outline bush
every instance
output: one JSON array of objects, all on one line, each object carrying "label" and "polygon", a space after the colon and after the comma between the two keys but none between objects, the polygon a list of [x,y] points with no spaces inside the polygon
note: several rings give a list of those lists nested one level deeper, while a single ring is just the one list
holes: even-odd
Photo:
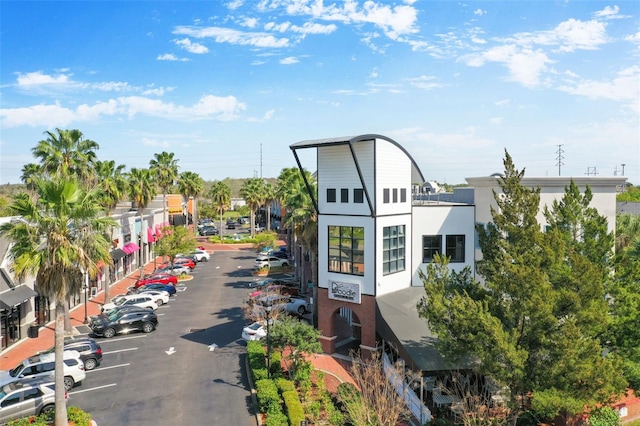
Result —
[{"label": "bush", "polygon": [[275,413],[282,412],[280,401],[280,398],[276,384],[272,380],[265,379],[256,381],[256,387],[259,410],[263,413]]},{"label": "bush", "polygon": [[283,393],[289,391],[295,391],[295,386],[293,382],[289,380],[287,380],[283,378],[280,378],[276,380],[276,382],[277,386],[281,393]]},{"label": "bush", "polygon": [[269,413],[265,421],[265,426],[289,426],[288,418],[287,417],[284,413],[280,412],[278,413]]},{"label": "bush", "polygon": [[620,424],[618,414],[610,407],[602,407],[594,410],[589,417],[589,424],[592,426],[616,426]]},{"label": "bush", "polygon": [[[7,423],[7,426],[49,426],[55,419],[55,413],[52,411],[47,414],[42,414],[36,417],[34,416],[14,420]],[[74,422],[75,426],[91,426],[91,418],[90,414],[75,406],[69,406],[67,409],[68,422]]]},{"label": "bush", "polygon": [[286,413],[289,419],[290,425],[298,425],[305,420],[305,417],[303,408],[297,393],[294,389],[293,391],[287,391],[282,393],[282,395],[284,402]]},{"label": "bush", "polygon": [[270,368],[271,378],[280,378],[285,376],[282,369],[281,360],[282,356],[280,352],[272,352],[270,362],[271,363]]},{"label": "bush", "polygon": [[261,343],[257,341],[249,341],[247,344],[247,348],[248,360],[249,364],[254,380],[258,380],[265,379],[268,377],[267,373],[265,355],[265,350]]}]

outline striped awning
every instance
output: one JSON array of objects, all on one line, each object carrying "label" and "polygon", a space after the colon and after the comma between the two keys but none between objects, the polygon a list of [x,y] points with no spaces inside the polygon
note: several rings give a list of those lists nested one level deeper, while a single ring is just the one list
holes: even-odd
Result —
[{"label": "striped awning", "polygon": [[126,243],[122,248],[122,249],[126,254],[130,254],[135,252],[139,250],[140,248],[136,243],[130,242],[128,243]]}]

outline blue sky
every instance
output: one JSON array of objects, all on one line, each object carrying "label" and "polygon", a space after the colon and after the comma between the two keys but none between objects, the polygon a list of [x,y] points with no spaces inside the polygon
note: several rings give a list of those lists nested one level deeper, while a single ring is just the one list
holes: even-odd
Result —
[{"label": "blue sky", "polygon": [[468,176],[484,176],[501,170],[505,148],[528,176],[557,176],[560,157],[562,176],[621,176],[623,171],[631,183],[640,185],[640,2],[634,1],[343,1],[294,0],[170,1],[4,1],[0,2],[0,126],[0,183],[19,183],[23,164],[35,161],[30,152],[47,130],[77,128],[101,146],[97,157],[131,167],[147,167],[155,152],[174,152],[181,170],[197,172],[206,180],[260,176],[277,177],[282,168],[296,166],[289,145],[302,140],[375,133],[391,137],[408,149],[427,179],[456,184]]}]

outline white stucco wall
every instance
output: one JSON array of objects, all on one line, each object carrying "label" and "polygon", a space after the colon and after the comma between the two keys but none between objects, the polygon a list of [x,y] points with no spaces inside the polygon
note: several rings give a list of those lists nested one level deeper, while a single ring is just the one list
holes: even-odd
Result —
[{"label": "white stucco wall", "polygon": [[[393,214],[406,214],[411,212],[411,190],[412,186],[411,177],[412,164],[410,158],[400,149],[396,146],[384,140],[379,140],[376,144],[376,167],[375,171],[376,181],[375,190],[377,203],[375,209],[378,216]],[[384,203],[383,195],[385,187],[390,190],[390,203]],[[400,195],[401,189],[405,189],[406,197],[405,203],[400,201]],[[397,202],[393,203],[393,190],[397,189]]]},{"label": "white stucco wall", "polygon": [[413,231],[411,236],[412,240],[412,267],[411,286],[422,286],[423,284],[418,274],[419,269],[425,270],[426,265],[423,261],[423,236],[430,235],[442,235],[442,249],[444,253],[447,235],[465,235],[465,262],[449,263],[450,270],[460,271],[467,266],[474,268],[474,255],[475,239],[474,216],[475,210],[474,206],[468,205],[435,204],[417,205],[413,207]]}]

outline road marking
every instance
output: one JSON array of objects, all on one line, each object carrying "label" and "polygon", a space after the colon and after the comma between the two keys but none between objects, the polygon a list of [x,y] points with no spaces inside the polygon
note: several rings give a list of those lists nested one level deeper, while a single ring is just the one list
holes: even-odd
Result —
[{"label": "road marking", "polygon": [[208,346],[210,352],[211,352],[215,350],[218,346],[217,344],[213,343],[209,345]]},{"label": "road marking", "polygon": [[105,343],[108,343],[120,341],[132,339],[142,338],[146,338],[147,336],[143,334],[143,335],[132,336],[128,337],[114,338],[107,340],[100,340],[99,342],[101,345]]},{"label": "road marking", "polygon": [[109,387],[116,386],[118,385],[116,383],[112,383],[112,384],[105,385],[97,387],[84,389],[76,391],[70,392],[67,394],[72,395],[87,392],[91,391],[98,390]]},{"label": "road marking", "polygon": [[176,353],[175,349],[174,347],[170,347],[168,351],[166,351],[164,352],[168,354],[166,355],[171,355],[175,353]]},{"label": "road marking", "polygon": [[110,354],[111,354],[128,351],[138,350],[138,348],[136,347],[132,348],[122,349],[118,350],[110,351],[103,352],[103,355]]},{"label": "road marking", "polygon": [[125,367],[130,365],[130,363],[124,363],[126,364],[113,365],[115,366],[102,367],[92,370],[86,371],[86,373],[90,373],[98,371],[102,371],[104,370],[116,368]]}]

